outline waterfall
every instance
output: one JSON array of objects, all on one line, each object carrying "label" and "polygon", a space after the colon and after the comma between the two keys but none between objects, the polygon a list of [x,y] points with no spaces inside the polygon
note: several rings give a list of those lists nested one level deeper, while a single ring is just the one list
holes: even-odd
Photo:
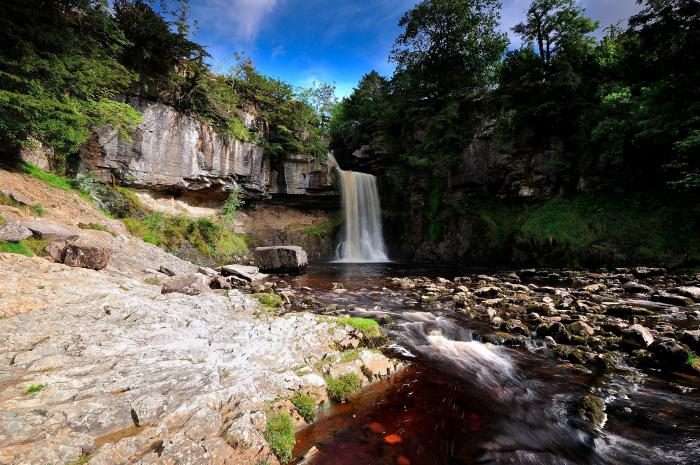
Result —
[{"label": "waterfall", "polygon": [[329,154],[330,161],[335,164],[340,180],[344,221],[341,239],[336,252],[336,261],[353,263],[370,262],[389,262],[382,233],[381,212],[377,185],[375,176],[368,174],[341,170],[334,158]]}]

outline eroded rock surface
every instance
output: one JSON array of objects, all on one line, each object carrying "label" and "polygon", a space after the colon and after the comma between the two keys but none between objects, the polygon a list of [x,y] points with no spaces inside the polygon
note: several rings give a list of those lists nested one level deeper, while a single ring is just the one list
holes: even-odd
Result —
[{"label": "eroded rock surface", "polygon": [[[261,305],[237,291],[217,291],[194,297],[181,294],[161,294],[159,286],[146,283],[150,275],[140,271],[131,275],[124,271],[121,255],[130,255],[137,270],[144,270],[146,253],[153,253],[153,267],[164,258],[146,247],[130,254],[128,250],[116,251],[107,269],[99,272],[11,254],[0,254],[0,387],[0,464],[68,463],[90,455],[90,464],[235,464],[276,463],[262,436],[270,400],[289,397],[299,390],[319,389],[325,381],[311,365],[324,359],[349,333],[348,329],[303,313],[277,317],[259,311]],[[367,361],[373,369],[380,362],[374,357]],[[176,259],[165,265],[178,267]]]}]

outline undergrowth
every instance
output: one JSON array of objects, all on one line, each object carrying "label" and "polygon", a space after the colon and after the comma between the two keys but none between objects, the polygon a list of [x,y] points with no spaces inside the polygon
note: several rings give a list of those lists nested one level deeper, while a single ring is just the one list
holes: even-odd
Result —
[{"label": "undergrowth", "polygon": [[315,402],[313,398],[309,395],[302,392],[297,392],[290,400],[302,418],[308,423],[314,422],[315,414]]},{"label": "undergrowth", "polygon": [[337,403],[345,402],[354,394],[360,391],[362,384],[361,378],[356,373],[349,373],[335,378],[327,374],[324,378],[326,385],[327,394],[331,400]]}]

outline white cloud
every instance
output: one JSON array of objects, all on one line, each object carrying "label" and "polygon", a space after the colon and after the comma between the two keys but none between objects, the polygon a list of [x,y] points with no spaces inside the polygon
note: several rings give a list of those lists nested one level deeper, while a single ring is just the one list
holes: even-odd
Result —
[{"label": "white cloud", "polygon": [[254,41],[264,25],[264,21],[276,8],[280,4],[280,0],[204,0],[203,4],[197,8],[196,15],[198,16],[200,29],[213,27],[221,34],[231,35],[234,40],[250,43]]}]

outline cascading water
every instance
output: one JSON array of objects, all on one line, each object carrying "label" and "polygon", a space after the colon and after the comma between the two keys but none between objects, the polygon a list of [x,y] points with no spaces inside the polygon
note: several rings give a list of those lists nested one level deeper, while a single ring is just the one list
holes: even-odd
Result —
[{"label": "cascading water", "polygon": [[369,174],[350,171],[342,171],[331,155],[329,155],[337,170],[340,180],[344,221],[341,239],[336,252],[336,258],[338,262],[361,263],[384,262],[389,261],[383,239],[380,204],[376,180],[375,176]]}]

